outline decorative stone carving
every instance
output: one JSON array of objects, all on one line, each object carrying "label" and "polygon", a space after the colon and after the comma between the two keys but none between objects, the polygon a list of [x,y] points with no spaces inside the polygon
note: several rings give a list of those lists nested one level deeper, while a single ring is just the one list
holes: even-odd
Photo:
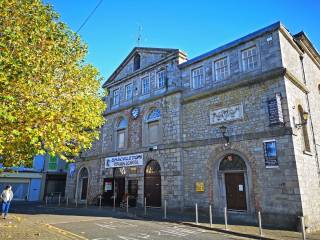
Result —
[{"label": "decorative stone carving", "polygon": [[243,117],[243,105],[242,104],[238,105],[225,108],[210,111],[210,124],[217,124],[225,122],[233,121],[244,118]]}]

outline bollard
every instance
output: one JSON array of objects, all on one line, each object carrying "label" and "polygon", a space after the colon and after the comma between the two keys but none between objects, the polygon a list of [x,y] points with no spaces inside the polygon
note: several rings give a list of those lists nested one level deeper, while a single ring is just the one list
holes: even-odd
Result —
[{"label": "bollard", "polygon": [[213,206],[209,205],[209,214],[210,224],[210,228],[212,228],[212,207]]},{"label": "bollard", "polygon": [[45,199],[46,207],[48,204],[48,196],[46,196]]},{"label": "bollard", "polygon": [[116,199],[114,194],[113,196],[113,211],[115,211],[116,205]]},{"label": "bollard", "polygon": [[77,197],[75,200],[75,207],[77,207],[78,206]]},{"label": "bollard", "polygon": [[61,193],[59,193],[58,202],[58,206],[62,205],[61,204]]},{"label": "bollard", "polygon": [[306,240],[306,236],[305,227],[304,217],[302,216],[300,217],[301,225],[302,239],[305,240]]},{"label": "bollard", "polygon": [[196,202],[195,207],[196,221],[197,226],[198,224],[198,206]]},{"label": "bollard", "polygon": [[147,213],[147,201],[145,197],[144,199],[144,214],[146,217]]},{"label": "bollard", "polygon": [[67,196],[66,198],[66,206],[68,206],[69,202],[69,198]]},{"label": "bollard", "polygon": [[167,202],[168,201],[164,200],[164,219],[167,219]]},{"label": "bollard", "polygon": [[260,236],[262,236],[263,235],[262,230],[262,224],[261,213],[262,212],[258,211],[258,215],[259,229]]},{"label": "bollard", "polygon": [[225,226],[225,230],[228,230],[227,215],[227,207],[225,207],[224,210],[224,214]]},{"label": "bollard", "polygon": [[88,202],[86,198],[85,202],[85,206],[87,209],[88,205]]},{"label": "bollard", "polygon": [[101,208],[102,204],[102,196],[100,194],[99,199],[99,208]]},{"label": "bollard", "polygon": [[129,207],[129,200],[128,202],[129,197],[127,195],[126,200],[126,211],[128,215]]}]

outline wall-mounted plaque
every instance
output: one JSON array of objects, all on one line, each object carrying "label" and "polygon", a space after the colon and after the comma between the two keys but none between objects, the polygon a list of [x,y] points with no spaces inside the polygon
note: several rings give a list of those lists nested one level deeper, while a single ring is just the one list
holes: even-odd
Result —
[{"label": "wall-mounted plaque", "polygon": [[223,108],[215,110],[210,111],[210,124],[216,124],[242,119],[243,117],[243,106],[241,103],[240,105],[230,106],[232,107]]},{"label": "wall-mounted plaque", "polygon": [[196,182],[196,192],[204,192],[204,182],[202,181],[200,182]]},{"label": "wall-mounted plaque", "polygon": [[270,125],[280,124],[284,122],[282,110],[281,101],[281,96],[280,94],[276,94],[276,96],[268,101],[268,105],[269,121]]},{"label": "wall-mounted plaque", "polygon": [[276,140],[267,140],[269,141],[264,141],[264,150],[265,164],[266,168],[276,168],[280,165],[278,165],[277,151]]}]

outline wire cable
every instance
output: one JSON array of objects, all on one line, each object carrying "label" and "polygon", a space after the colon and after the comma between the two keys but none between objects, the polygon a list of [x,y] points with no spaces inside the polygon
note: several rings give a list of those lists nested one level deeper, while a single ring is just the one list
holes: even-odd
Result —
[{"label": "wire cable", "polygon": [[101,4],[103,1],[104,0],[100,0],[93,10],[91,12],[80,26],[76,32],[76,33],[80,33],[79,32],[85,25],[93,15],[98,8]]}]

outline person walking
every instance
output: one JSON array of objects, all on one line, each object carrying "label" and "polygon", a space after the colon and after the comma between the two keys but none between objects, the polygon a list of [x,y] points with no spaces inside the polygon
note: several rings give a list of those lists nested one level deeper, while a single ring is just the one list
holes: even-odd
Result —
[{"label": "person walking", "polygon": [[3,219],[5,219],[8,214],[10,206],[11,200],[12,202],[13,196],[12,188],[9,184],[8,186],[6,186],[2,193],[0,197],[2,201],[2,209]]}]

